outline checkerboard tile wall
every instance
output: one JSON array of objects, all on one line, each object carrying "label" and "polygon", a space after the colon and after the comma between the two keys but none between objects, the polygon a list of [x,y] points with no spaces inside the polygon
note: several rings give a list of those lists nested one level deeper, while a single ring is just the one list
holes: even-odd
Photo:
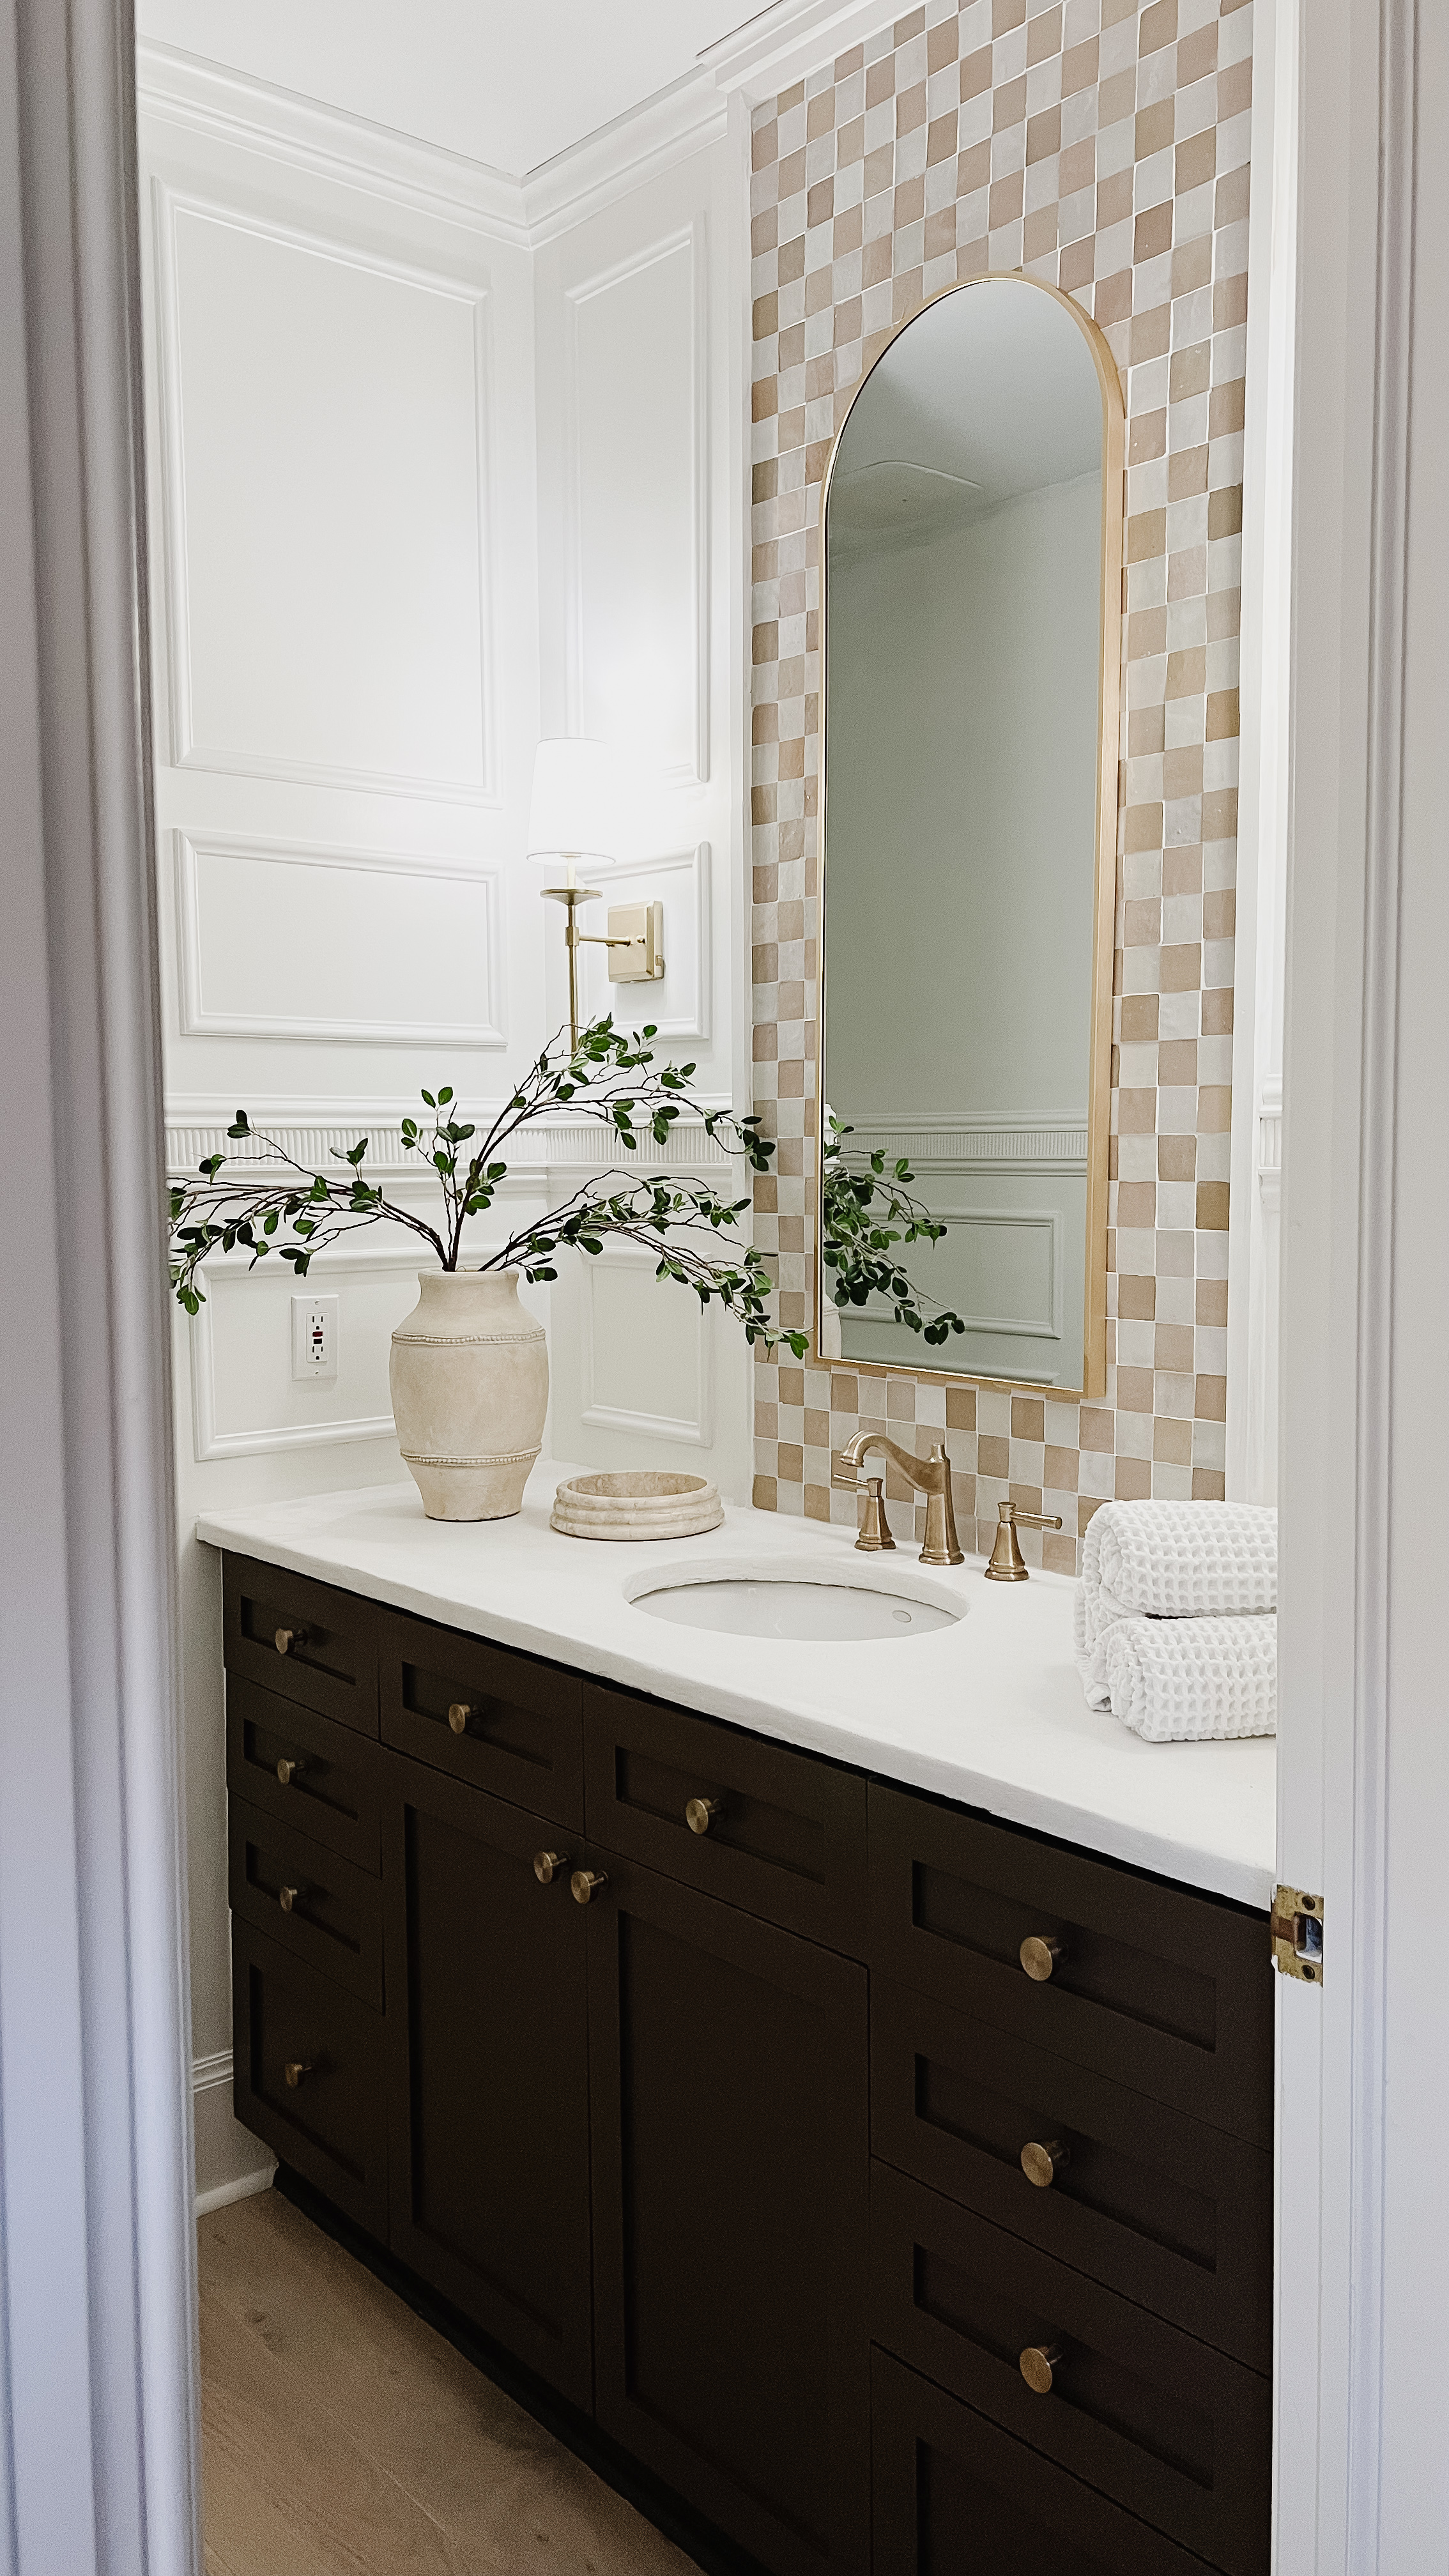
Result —
[{"label": "checkerboard tile wall", "polygon": [[[909,1449],[948,1435],[963,1543],[989,1546],[999,1499],[1062,1516],[1062,1535],[1023,1536],[1031,1560],[1074,1571],[1082,1530],[1105,1498],[1222,1497],[1225,1441],[1227,1255],[1252,0],[930,0],[754,112],[751,173],[753,573],[753,1041],[755,1100],[778,1144],[776,1173],[757,1184],[756,1241],[778,1259],[780,1320],[801,1325],[809,1310],[817,944],[820,487],[831,441],[857,384],[897,326],[942,286],[983,271],[1021,268],[1072,293],[1101,325],[1123,376],[1127,425],[1106,1394],[1098,1404],[775,1360],[757,1367],[755,1502],[768,1509],[848,1521],[855,1503],[829,1486],[831,1456],[856,1430],[880,1423]],[[886,1486],[893,1526],[908,1536],[921,1511],[893,1477]]]}]

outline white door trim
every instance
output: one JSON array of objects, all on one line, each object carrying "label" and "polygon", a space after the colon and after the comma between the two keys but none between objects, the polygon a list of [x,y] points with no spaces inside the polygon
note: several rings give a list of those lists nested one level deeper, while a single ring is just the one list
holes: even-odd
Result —
[{"label": "white door trim", "polygon": [[11,1363],[0,1374],[0,1627],[6,1639],[0,1858],[0,2572],[16,2576],[193,2576],[200,2563],[189,2016],[172,1609],[171,1405],[164,1295],[164,1195],[142,561],[141,426],[132,30],[129,0],[0,0],[0,735],[5,815],[5,938],[0,944],[0,1140],[7,1218],[0,1240]]}]

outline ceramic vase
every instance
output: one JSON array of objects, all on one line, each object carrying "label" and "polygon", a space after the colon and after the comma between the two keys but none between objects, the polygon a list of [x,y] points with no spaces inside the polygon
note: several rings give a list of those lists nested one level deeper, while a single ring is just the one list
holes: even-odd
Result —
[{"label": "ceramic vase", "polygon": [[390,1388],[401,1454],[419,1488],[428,1518],[474,1522],[510,1516],[520,1511],[526,1478],[540,1451],[548,1397],[547,1343],[544,1331],[519,1302],[517,1270],[419,1274],[419,1303],[391,1335]]}]

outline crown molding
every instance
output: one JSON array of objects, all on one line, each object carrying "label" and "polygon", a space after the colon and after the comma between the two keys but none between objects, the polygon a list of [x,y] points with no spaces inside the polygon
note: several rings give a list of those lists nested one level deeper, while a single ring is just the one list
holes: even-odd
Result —
[{"label": "crown molding", "polygon": [[777,4],[762,11],[700,53],[698,59],[725,96],[739,93],[752,108],[894,22],[900,0],[776,0]]},{"label": "crown molding", "polygon": [[521,181],[485,164],[153,39],[142,39],[137,50],[138,106],[193,131],[265,153],[313,175],[360,186],[429,214],[464,220],[473,228],[521,249],[530,247]]},{"label": "crown molding", "polygon": [[536,249],[726,134],[728,103],[708,70],[698,68],[528,173],[521,188],[530,240]]},{"label": "crown molding", "polygon": [[520,177],[156,40],[144,39],[138,44],[138,104],[190,131],[255,150],[316,176],[359,186],[432,215],[442,215],[518,248],[535,249],[724,136],[727,130],[728,100],[708,69],[698,68]]}]

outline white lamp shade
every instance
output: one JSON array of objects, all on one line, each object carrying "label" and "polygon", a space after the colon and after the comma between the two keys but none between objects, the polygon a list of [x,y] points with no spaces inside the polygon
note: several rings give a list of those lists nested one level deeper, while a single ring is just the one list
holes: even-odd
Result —
[{"label": "white lamp shade", "polygon": [[528,857],[539,863],[554,863],[561,858],[587,861],[591,866],[612,865],[624,857],[634,834],[628,834],[628,776],[625,763],[611,746],[592,738],[568,737],[542,740],[536,750],[528,833]]}]

